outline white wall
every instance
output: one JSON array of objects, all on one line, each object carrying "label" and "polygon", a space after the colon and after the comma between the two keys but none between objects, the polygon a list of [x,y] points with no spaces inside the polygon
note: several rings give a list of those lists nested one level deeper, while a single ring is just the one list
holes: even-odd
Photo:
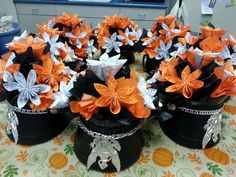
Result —
[{"label": "white wall", "polygon": [[[226,29],[231,33],[236,34],[236,6],[230,7],[225,8],[225,3],[216,3],[214,10],[214,13],[212,19],[212,24],[218,27]],[[191,26],[191,28],[195,31],[199,30],[199,27],[201,27],[201,23],[200,25],[201,19],[201,0],[184,0],[182,1],[186,4],[189,16],[189,22]],[[170,0],[172,5],[176,0]]]}]

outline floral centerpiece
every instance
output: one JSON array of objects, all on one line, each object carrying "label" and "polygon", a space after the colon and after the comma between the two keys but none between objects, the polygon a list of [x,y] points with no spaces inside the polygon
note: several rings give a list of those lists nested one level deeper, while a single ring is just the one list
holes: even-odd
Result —
[{"label": "floral centerpiece", "polygon": [[179,37],[177,43],[170,43],[168,48],[174,47],[178,49],[171,54],[170,54],[168,50],[166,52],[167,58],[161,62],[155,73],[150,76],[148,81],[152,86],[152,87],[157,89],[157,98],[154,102],[157,109],[162,110],[162,114],[158,116],[167,121],[160,122],[161,127],[164,131],[171,139],[180,144],[192,148],[204,148],[214,146],[219,140],[219,135],[221,130],[220,113],[222,110],[223,105],[229,96],[236,96],[236,77],[234,73],[233,63],[235,59],[235,55],[232,49],[234,45],[232,37],[229,39],[222,39],[226,31],[221,29],[216,29],[213,27],[208,26],[200,28],[200,35],[192,35],[187,32],[183,39]]},{"label": "floral centerpiece", "polygon": [[91,28],[89,22],[86,22],[76,14],[63,13],[63,15],[52,18],[48,20],[41,25],[36,26],[42,35],[45,31],[50,37],[54,37],[51,39],[56,39],[56,41],[61,42],[65,45],[64,50],[59,50],[59,55],[63,57],[63,62],[73,70],[77,72],[77,71],[84,70],[86,67],[85,63],[85,59],[92,56],[97,49],[94,44],[95,38]]},{"label": "floral centerpiece", "polygon": [[125,17],[121,15],[114,15],[112,16],[106,16],[104,21],[100,22],[95,30],[95,34],[97,38],[98,46],[98,48],[102,50],[102,53],[107,53],[110,57],[119,54],[121,54],[121,58],[123,58],[128,59],[127,64],[134,62],[134,55],[133,55],[136,50],[136,45],[139,41],[142,34],[142,32],[138,27],[138,25],[133,22],[127,17]]},{"label": "floral centerpiece", "polygon": [[15,140],[16,143],[32,145],[47,141],[54,137],[64,130],[68,123],[68,120],[61,115],[62,109],[68,108],[70,95],[69,91],[73,86],[73,82],[77,76],[71,74],[69,67],[66,67],[63,61],[63,55],[60,55],[59,49],[65,51],[65,44],[57,41],[58,37],[56,36],[51,36],[45,32],[42,34],[30,35],[25,31],[21,36],[15,37],[13,41],[8,44],[8,49],[12,52],[3,57],[0,61],[1,69],[1,77],[9,106],[8,117],[8,123],[7,132],[10,138]]},{"label": "floral centerpiece", "polygon": [[75,148],[75,152],[80,161],[85,164],[89,168],[101,171],[119,171],[129,167],[137,160],[141,152],[142,146],[142,140],[139,128],[140,129],[142,125],[143,119],[148,118],[151,112],[150,109],[144,106],[152,106],[153,104],[149,95],[147,92],[148,89],[144,78],[139,78],[132,72],[130,72],[129,67],[124,65],[127,61],[127,59],[120,59],[120,54],[110,57],[106,52],[97,60],[93,60],[87,59],[88,69],[80,74],[71,91],[72,95],[70,105],[71,111],[76,114],[80,115],[80,118],[78,119],[79,125],[74,147]]},{"label": "floral centerpiece", "polygon": [[190,27],[178,23],[175,17],[176,16],[167,15],[169,16],[164,17],[160,17],[156,19],[156,20],[152,25],[150,30],[145,30],[144,34],[143,34],[141,39],[143,47],[144,46],[145,46],[142,52],[143,58],[143,63],[144,69],[146,72],[150,72],[156,68],[157,67],[158,67],[161,61],[169,59],[176,56],[177,55],[185,52],[185,47],[186,43],[184,44],[178,42],[183,38],[188,40],[187,44],[193,42],[186,38],[190,37]]}]

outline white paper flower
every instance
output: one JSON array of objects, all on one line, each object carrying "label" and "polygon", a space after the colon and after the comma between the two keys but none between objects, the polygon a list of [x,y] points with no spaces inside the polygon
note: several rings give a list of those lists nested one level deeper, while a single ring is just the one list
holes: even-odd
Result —
[{"label": "white paper flower", "polygon": [[70,81],[69,81],[67,85],[65,82],[61,81],[60,84],[60,91],[57,92],[53,94],[53,99],[55,100],[50,107],[51,108],[64,108],[69,106],[69,99],[71,96],[70,90],[72,89],[74,85],[73,84],[76,80],[76,75],[73,75],[73,76]]},{"label": "white paper flower", "polygon": [[19,36],[15,36],[13,39],[13,41],[20,41],[26,39],[28,36],[29,35],[27,31],[26,30]]},{"label": "white paper flower", "polygon": [[76,39],[76,46],[79,50],[82,46],[82,44],[80,40],[85,37],[86,37],[87,33],[86,35],[86,32],[82,32],[77,36],[76,36],[71,33],[67,33],[69,32],[65,33],[66,36],[71,39]]},{"label": "white paper flower", "polygon": [[150,84],[157,82],[157,79],[160,78],[161,75],[159,71],[156,71],[151,78],[147,80],[147,83]]},{"label": "white paper flower", "polygon": [[196,52],[195,59],[195,63],[197,67],[199,65],[200,68],[200,63],[204,55],[207,55],[215,57],[219,55],[221,53],[215,53],[202,51],[202,50],[198,48],[194,48],[196,49],[192,50]]},{"label": "white paper flower", "polygon": [[88,68],[93,71],[93,73],[97,75],[98,78],[104,81],[108,80],[107,79],[110,75],[115,76],[115,75],[125,63],[128,60],[126,59],[120,59],[119,61],[120,55],[120,54],[117,55],[109,58],[109,55],[106,53],[105,53],[98,59],[100,60],[92,60],[88,59],[86,60],[87,62]]},{"label": "white paper flower", "polygon": [[64,61],[67,62],[71,62],[78,59],[78,58],[75,54],[73,49],[67,45],[64,46],[66,46],[65,49],[66,56],[64,57]]},{"label": "white paper flower", "polygon": [[94,41],[92,38],[89,42],[88,40],[88,44],[86,48],[87,52],[89,57],[92,57],[93,53],[98,50],[94,47],[93,43],[94,45]]},{"label": "white paper flower", "polygon": [[129,31],[129,28],[126,28],[125,31],[125,36],[119,35],[117,37],[118,39],[122,41],[122,40],[126,40],[131,47],[132,45],[133,47],[134,43],[130,38],[129,40],[129,36],[130,36],[132,35],[130,34],[134,35],[136,34],[132,34],[133,33]]},{"label": "white paper flower", "polygon": [[158,60],[162,59],[163,58],[166,60],[170,59],[169,52],[167,51],[171,48],[172,42],[173,41],[170,41],[165,45],[163,41],[161,39],[160,41],[160,48],[155,49],[155,51],[157,54],[155,58]]},{"label": "white paper flower", "polygon": [[17,106],[20,108],[24,107],[30,99],[30,101],[35,105],[39,105],[41,102],[38,93],[45,93],[49,91],[50,90],[50,86],[43,84],[41,84],[35,85],[36,79],[36,73],[32,68],[29,73],[26,80],[22,73],[18,72],[15,72],[14,75],[14,81],[3,84],[4,88],[8,91],[11,91],[18,90],[20,94],[19,95],[17,99]]},{"label": "white paper flower", "polygon": [[143,34],[141,29],[139,29],[135,32],[136,40],[140,40],[140,39],[142,35]]},{"label": "white paper flower", "polygon": [[236,53],[230,54],[230,52],[227,46],[225,46],[223,52],[220,54],[218,56],[223,59],[230,59],[232,61],[233,65],[236,65]]},{"label": "white paper flower", "polygon": [[116,41],[117,37],[117,33],[116,32],[112,34],[111,38],[105,37],[103,37],[104,40],[106,44],[103,46],[101,47],[104,49],[106,49],[106,53],[108,53],[112,51],[113,48],[117,53],[120,53],[120,49],[119,46],[120,48],[123,44],[122,42],[118,41]]},{"label": "white paper flower", "polygon": [[181,44],[182,43],[178,43],[173,46],[177,47],[177,50],[174,51],[169,54],[173,57],[176,57],[177,56],[185,53],[186,51],[186,47]]},{"label": "white paper flower", "polygon": [[139,90],[142,97],[144,98],[144,102],[145,106],[151,109],[155,109],[155,106],[153,102],[155,98],[156,97],[154,97],[157,91],[156,89],[151,88],[147,88],[147,84],[144,78],[143,77],[139,77],[139,81],[137,85],[138,90]]},{"label": "white paper flower", "polygon": [[149,39],[145,41],[142,45],[145,46],[149,44],[153,41],[157,40],[159,38],[157,36],[153,36],[153,33],[149,30],[148,32],[147,30],[147,35]]},{"label": "white paper flower", "polygon": [[20,41],[26,39],[28,36],[29,35],[27,31],[26,30],[19,36],[15,36],[12,41],[12,42],[6,44],[5,46],[7,47],[15,43],[13,42],[15,41]]},{"label": "white paper flower", "polygon": [[[171,31],[172,32],[176,34],[181,32],[181,30],[179,29],[169,29],[169,27],[164,23],[162,23],[162,28],[167,31],[167,36],[171,36],[170,35]],[[167,38],[168,38],[169,37],[167,37]]]},{"label": "white paper flower", "polygon": [[[230,34],[229,38],[232,42],[236,43],[236,38],[231,35]],[[233,49],[236,54],[236,45],[235,46],[234,44]]]},{"label": "white paper flower", "polygon": [[[59,35],[55,35],[51,37],[50,37],[48,33],[44,32],[43,35],[43,39],[45,43],[49,43],[50,44],[50,48],[51,58],[56,64],[59,64],[59,62],[55,56],[61,55],[60,54],[59,49],[61,49],[65,51],[65,48],[63,43],[61,42],[57,42],[57,41],[59,37]],[[40,38],[35,38],[35,40],[40,40]]]},{"label": "white paper flower", "polygon": [[[13,76],[12,75],[9,71],[4,70],[0,70],[0,74],[3,74],[3,80],[4,82],[8,82],[8,81],[12,80]],[[13,60],[15,57],[15,53],[12,53],[9,57],[7,61],[5,68],[6,66],[6,68],[13,64]]]}]

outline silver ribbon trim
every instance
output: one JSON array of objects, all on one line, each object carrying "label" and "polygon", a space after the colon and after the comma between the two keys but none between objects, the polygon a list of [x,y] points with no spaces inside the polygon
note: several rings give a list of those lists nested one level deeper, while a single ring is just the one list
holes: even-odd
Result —
[{"label": "silver ribbon trim", "polygon": [[205,149],[206,145],[208,144],[211,139],[215,142],[218,140],[218,135],[222,134],[221,133],[221,118],[222,116],[221,111],[224,109],[210,110],[199,110],[191,109],[183,107],[179,107],[180,110],[187,113],[199,115],[210,115],[210,117],[207,122],[207,123],[203,128],[206,132],[203,138],[202,143],[202,149]]},{"label": "silver ribbon trim", "polygon": [[12,134],[16,145],[18,141],[18,132],[17,127],[19,123],[17,116],[11,107],[9,105],[8,109],[7,118],[7,126],[6,130],[7,134],[13,133]]},{"label": "silver ribbon trim", "polygon": [[8,107],[7,120],[7,126],[6,130],[7,134],[12,134],[14,139],[15,144],[19,143],[18,142],[18,138],[19,139],[17,127],[19,123],[18,117],[17,116],[15,112],[21,113],[24,114],[28,114],[32,115],[39,114],[46,114],[49,112],[47,111],[37,111],[25,109],[21,109],[17,107],[13,106],[8,103]]},{"label": "silver ribbon trim", "polygon": [[119,139],[124,138],[124,137],[133,135],[134,133],[142,127],[143,123],[143,121],[131,130],[128,132],[119,134],[107,135],[102,134],[97,132],[93,132],[93,131],[87,129],[78,117],[78,124],[83,131],[94,138],[93,142],[90,143],[90,147],[92,148],[91,152],[88,157],[87,164],[87,168],[88,170],[91,166],[91,165],[95,163],[98,156],[100,159],[98,160],[98,164],[100,168],[100,169],[105,170],[108,166],[108,162],[111,162],[115,167],[118,173],[119,172],[121,167],[118,151],[120,151],[121,147],[118,141],[116,140]]}]

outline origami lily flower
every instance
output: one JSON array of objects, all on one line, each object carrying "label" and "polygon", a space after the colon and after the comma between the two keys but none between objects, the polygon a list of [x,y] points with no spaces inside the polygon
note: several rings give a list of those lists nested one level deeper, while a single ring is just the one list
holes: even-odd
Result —
[{"label": "origami lily flower", "polygon": [[230,54],[230,52],[227,46],[225,46],[223,51],[219,56],[220,58],[225,59],[230,59],[232,61],[233,65],[236,65],[236,53]]},{"label": "origami lily flower", "polygon": [[222,80],[220,85],[213,93],[212,91],[211,97],[218,97],[226,95],[231,96],[236,96],[236,77],[234,73],[235,72],[231,61],[229,60],[227,60],[224,66],[222,66],[215,68],[214,73],[217,77],[217,78]]},{"label": "origami lily flower", "polygon": [[116,41],[117,37],[117,33],[116,32],[112,34],[111,38],[105,37],[103,37],[104,40],[106,44],[103,46],[101,47],[104,49],[106,49],[106,53],[108,53],[112,51],[113,48],[117,53],[120,53],[120,49],[119,46],[120,48],[123,44],[122,42]]},{"label": "origami lily flower", "polygon": [[137,85],[138,90],[139,88],[140,93],[144,100],[144,105],[149,108],[151,109],[155,109],[155,106],[153,102],[155,98],[156,97],[154,97],[157,91],[157,89],[151,88],[147,88],[147,84],[144,78],[142,76],[141,78],[140,76],[139,81]]},{"label": "origami lily flower", "polygon": [[50,90],[50,86],[43,84],[41,84],[35,85],[36,79],[36,72],[33,70],[31,70],[28,75],[26,80],[24,76],[20,72],[16,72],[14,73],[14,77],[15,81],[5,83],[4,85],[3,83],[4,88],[8,91],[11,91],[18,90],[20,93],[17,99],[17,105],[19,108],[23,108],[27,103],[30,100],[33,104],[38,105],[41,103],[38,93],[45,93],[49,91]]},{"label": "origami lily flower", "polygon": [[41,49],[45,47],[43,42],[39,41],[35,41],[35,39],[31,36],[27,36],[29,37],[24,38],[14,41],[9,44],[8,45],[9,50],[14,51],[18,54],[22,54],[22,53],[26,52],[29,47],[32,47],[33,51],[41,50]]},{"label": "origami lily flower", "polygon": [[46,24],[40,25],[37,24],[36,26],[37,28],[40,32],[41,33],[47,32],[45,33],[49,34],[49,36],[59,35],[63,33],[63,31],[59,31],[59,28],[54,28],[52,27],[56,24],[55,23],[53,20],[49,20]]},{"label": "origami lily flower", "polygon": [[65,33],[66,36],[71,39],[75,39],[75,44],[78,49],[80,49],[82,46],[82,44],[80,40],[84,38],[85,36],[86,38],[87,33],[85,32],[81,32],[80,34],[76,36],[71,33]]},{"label": "origami lily flower", "polygon": [[65,45],[65,50],[63,51],[64,50],[59,51],[61,52],[61,56],[63,59],[63,61],[67,62],[71,62],[77,60],[78,58],[75,54],[74,50],[66,44]]},{"label": "origami lily flower", "polygon": [[94,86],[98,93],[101,95],[96,102],[96,105],[99,107],[108,107],[109,105],[110,110],[113,114],[117,114],[120,112],[121,108],[121,104],[135,104],[138,100],[133,93],[134,93],[136,87],[129,82],[125,82],[118,84],[117,80],[112,76],[110,76],[107,81],[107,86],[100,84],[95,83]]},{"label": "origami lily flower", "polygon": [[116,74],[125,63],[128,60],[124,59],[120,59],[119,61],[120,55],[120,54],[114,56],[109,58],[109,55],[106,53],[105,53],[98,59],[100,60],[92,60],[88,59],[86,60],[87,62],[88,68],[94,72],[101,80],[106,81],[107,79],[110,75],[115,76]]},{"label": "origami lily flower", "polygon": [[51,37],[47,34],[49,33],[44,32],[43,34],[43,38],[45,42],[45,43],[49,43],[50,45],[50,50],[51,58],[57,65],[59,62],[55,56],[56,54],[56,56],[60,55],[59,49],[64,50],[65,50],[64,44],[61,42],[57,42],[57,41],[59,37],[59,35],[56,35]]},{"label": "origami lily flower", "polygon": [[193,36],[189,33],[191,32],[187,32],[184,38],[178,38],[178,41],[183,45],[187,47],[187,43],[189,45],[193,45],[199,40],[199,36]]},{"label": "origami lily flower", "polygon": [[162,59],[163,57],[165,60],[170,59],[169,52],[167,51],[171,48],[172,42],[172,41],[169,42],[165,45],[163,41],[161,39],[160,42],[160,48],[155,49],[155,51],[157,54],[155,58],[158,60]]},{"label": "origami lily flower", "polygon": [[86,49],[89,57],[92,57],[93,52],[97,51],[97,49],[98,48],[94,47],[94,40],[92,39],[89,41],[88,42]]},{"label": "origami lily flower", "polygon": [[67,27],[71,27],[72,29],[76,27],[76,26],[82,22],[82,19],[77,17],[79,16],[76,14],[63,13],[63,15],[55,18],[55,23],[61,23],[67,26]]},{"label": "origami lily flower", "polygon": [[125,33],[119,30],[119,34],[121,34],[117,36],[118,39],[122,41],[124,40],[126,42],[123,44],[128,45],[129,44],[131,46],[135,45],[134,44],[133,40],[135,40],[135,35],[132,35],[132,33],[130,33],[129,28],[126,28],[125,31]]},{"label": "origami lily flower", "polygon": [[26,30],[19,36],[15,36],[13,39],[13,41],[20,41],[26,39],[28,36],[29,35],[27,31]]},{"label": "origami lily flower", "polygon": [[82,99],[78,102],[79,101],[74,101],[70,102],[70,108],[73,113],[78,113],[82,115],[82,117],[83,117],[88,121],[92,116],[98,112],[98,108],[95,103],[96,103],[97,99],[97,98],[87,94],[83,94]]},{"label": "origami lily flower", "polygon": [[65,67],[63,63],[59,63],[58,65],[55,65],[50,58],[48,54],[46,57],[47,57],[43,62],[42,66],[40,65],[34,64],[33,67],[36,72],[38,75],[37,82],[40,83],[46,83],[51,86],[52,90],[54,91],[58,91],[58,82],[65,81],[63,82],[67,82],[70,79],[63,74],[64,70],[65,72]]},{"label": "origami lily flower", "polygon": [[74,75],[68,83],[67,85],[65,82],[61,81],[60,84],[60,91],[57,92],[53,94],[53,99],[55,100],[50,107],[51,108],[63,108],[67,107],[69,103],[69,99],[71,96],[70,90],[73,88],[73,82],[77,81],[76,80],[76,75]]},{"label": "origami lily flower", "polygon": [[201,74],[201,71],[199,70],[195,70],[192,74],[189,66],[186,66],[182,72],[181,75],[181,79],[178,77],[176,71],[174,75],[172,72],[172,75],[166,76],[166,79],[170,82],[174,84],[168,87],[167,87],[165,91],[168,92],[175,92],[182,93],[185,98],[190,98],[195,90],[199,89],[200,88],[204,85],[204,82],[197,80]]},{"label": "origami lily flower", "polygon": [[[2,58],[4,58],[0,60],[0,79],[3,79],[4,82],[8,82],[12,77],[12,74],[10,74],[16,72],[14,71],[19,71],[20,67],[20,65],[18,64],[13,64],[13,59],[15,58],[15,54],[13,53],[11,53],[9,57],[8,54],[3,55]],[[6,59],[5,57],[6,55]]]},{"label": "origami lily flower", "polygon": [[158,38],[156,35],[156,33],[152,33],[151,31],[148,31],[147,34],[148,37],[141,40],[145,42],[141,45],[146,46],[150,44],[150,43],[157,40]]},{"label": "origami lily flower", "polygon": [[181,30],[179,29],[174,29],[175,26],[174,23],[171,23],[169,28],[165,23],[161,23],[163,24],[161,25],[163,29],[164,30],[160,30],[161,35],[162,34],[166,34],[167,36],[171,36],[171,32],[172,33],[176,34],[181,32]]},{"label": "origami lily flower", "polygon": [[160,77],[160,71],[156,71],[151,78],[147,80],[147,84],[151,84],[156,82]]},{"label": "origami lily flower", "polygon": [[139,29],[135,31],[135,29],[133,28],[131,28],[132,32],[130,32],[130,35],[135,36],[137,41],[140,40],[140,39],[142,35],[142,31],[143,30]]},{"label": "origami lily flower", "polygon": [[173,46],[177,47],[177,50],[174,51],[169,54],[173,57],[176,57],[177,56],[185,53],[186,51],[186,47],[181,44],[182,43],[178,43]]}]

